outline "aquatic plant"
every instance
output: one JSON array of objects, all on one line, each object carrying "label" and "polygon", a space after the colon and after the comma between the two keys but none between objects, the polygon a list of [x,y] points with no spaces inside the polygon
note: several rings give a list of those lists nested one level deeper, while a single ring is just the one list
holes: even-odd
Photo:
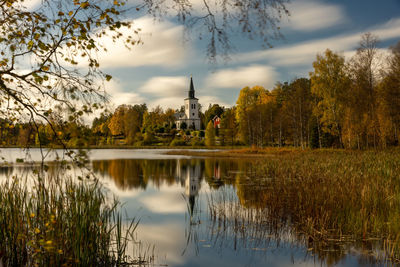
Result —
[{"label": "aquatic plant", "polygon": [[[355,151],[333,150],[309,151],[290,153],[279,151],[275,154],[255,160],[250,168],[243,167],[243,172],[227,178],[229,183],[234,180],[238,200],[229,196],[209,197],[209,216],[218,229],[228,229],[238,237],[251,239],[267,237],[289,226],[292,234],[312,252],[317,252],[320,257],[329,257],[327,250],[340,252],[349,247],[365,250],[376,260],[400,261],[400,176],[400,154],[398,149],[383,151]],[[247,229],[256,231],[251,234]]]},{"label": "aquatic plant", "polygon": [[146,264],[151,258],[136,257],[134,259],[128,250],[134,240],[133,235],[139,222],[133,218],[128,224],[122,215],[118,201],[110,199],[102,186],[97,181],[79,181],[72,178],[42,174],[34,179],[30,178],[10,177],[0,185],[0,241],[0,256],[2,263],[6,266],[105,266],[140,265]]}]

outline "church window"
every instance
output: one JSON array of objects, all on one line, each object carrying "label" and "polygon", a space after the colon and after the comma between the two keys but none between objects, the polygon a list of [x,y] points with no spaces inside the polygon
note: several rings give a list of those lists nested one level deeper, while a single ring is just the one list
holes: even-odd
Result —
[{"label": "church window", "polygon": [[193,117],[195,114],[196,113],[192,113]]},{"label": "church window", "polygon": [[196,107],[196,104],[193,104],[193,109],[197,108]]}]

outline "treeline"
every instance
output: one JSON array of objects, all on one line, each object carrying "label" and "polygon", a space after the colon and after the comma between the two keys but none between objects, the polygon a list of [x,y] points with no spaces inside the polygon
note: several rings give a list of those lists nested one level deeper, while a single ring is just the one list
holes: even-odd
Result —
[{"label": "treeline", "polygon": [[399,144],[400,116],[400,41],[396,46],[391,48],[391,55],[386,58],[381,57],[377,46],[378,41],[376,37],[368,33],[363,35],[357,52],[350,60],[346,61],[344,56],[327,49],[323,54],[319,54],[313,64],[314,70],[309,74],[309,78],[298,78],[289,83],[279,83],[270,91],[258,86],[251,88],[243,88],[240,93],[236,108],[235,117],[238,127],[238,135],[245,144],[260,146],[271,145],[277,146],[288,145],[317,148],[326,147],[364,148],[394,146]]},{"label": "treeline", "polygon": [[[244,145],[261,147],[268,146],[287,146],[319,148],[328,147],[361,149],[394,146],[399,145],[400,115],[400,42],[390,49],[390,55],[383,57],[377,48],[378,38],[368,33],[362,36],[358,50],[352,58],[346,60],[344,56],[328,49],[322,54],[318,54],[308,78],[296,78],[290,82],[278,83],[270,90],[260,86],[246,87],[241,90],[235,106],[226,108],[217,104],[211,105],[204,112],[200,112],[203,130],[197,131],[183,124],[180,130],[176,129],[175,114],[183,110],[163,109],[159,106],[149,111],[146,104],[136,105],[121,105],[113,112],[105,112],[93,120],[92,126],[88,126],[76,120],[63,121],[62,116],[55,116],[44,124],[13,123],[5,119],[0,119],[0,138],[2,146],[48,146],[64,144],[72,147],[87,146],[126,145],[134,146],[161,145],[225,146]],[[212,120],[216,115],[221,119],[219,128],[215,128]]]}]

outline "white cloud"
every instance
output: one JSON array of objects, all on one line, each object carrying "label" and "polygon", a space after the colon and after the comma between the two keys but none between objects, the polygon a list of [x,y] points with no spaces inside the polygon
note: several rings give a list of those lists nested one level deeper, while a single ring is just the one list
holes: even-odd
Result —
[{"label": "white cloud", "polygon": [[185,95],[180,96],[182,97],[168,97],[152,99],[149,102],[148,100],[148,105],[149,109],[151,109],[159,105],[160,106],[165,109],[167,108],[178,109],[183,105],[184,105],[184,101]]},{"label": "white cloud", "polygon": [[123,91],[121,83],[115,79],[113,79],[108,82],[105,83],[105,89],[107,93],[111,98],[111,102],[117,106],[123,104],[128,104],[132,105],[136,104],[140,104],[144,102],[144,98],[137,93],[135,92],[129,92]]},{"label": "white cloud", "polygon": [[199,101],[202,106],[202,112],[205,112],[208,108],[210,104],[217,104],[221,106],[228,107],[229,107],[232,105],[227,103],[223,100],[222,100],[215,96],[209,95],[205,95],[207,96],[203,96],[199,97]]},{"label": "white cloud", "polygon": [[169,214],[174,213],[185,213],[187,209],[185,201],[183,201],[181,193],[182,193],[182,189],[166,191],[164,189],[165,186],[161,186],[160,191],[155,194],[143,196],[140,200],[142,202],[143,206],[150,210],[153,213]]},{"label": "white cloud", "polygon": [[42,0],[23,0],[25,1],[21,4],[26,8],[28,9],[26,10],[33,10],[39,6],[42,2]]},{"label": "white cloud", "polygon": [[[113,68],[130,67],[151,66],[174,67],[181,66],[185,61],[187,52],[190,50],[189,45],[185,46],[182,38],[183,26],[179,26],[167,21],[156,21],[152,18],[146,16],[138,19],[134,20],[131,28],[121,28],[120,30],[124,37],[131,36],[135,39],[142,41],[128,49],[123,41],[127,38],[121,38],[115,41],[112,38],[112,33],[106,31],[106,34],[96,41],[105,47],[107,51],[101,50],[97,52],[97,57],[102,68]],[[87,62],[77,58],[78,62],[86,66]],[[140,29],[137,34],[133,31]]]},{"label": "white cloud", "polygon": [[263,60],[275,66],[310,66],[315,58],[317,53],[322,53],[328,48],[337,52],[342,52],[346,54],[351,51],[357,48],[362,34],[368,31],[378,36],[382,40],[388,40],[400,37],[400,18],[391,20],[387,23],[365,30],[367,31],[352,34],[342,35],[321,39],[308,41],[301,43],[280,48],[276,48],[245,53],[236,55],[235,59],[242,63],[245,62],[251,62]]},{"label": "white cloud", "polygon": [[[178,109],[182,106],[184,105],[184,99],[187,95],[181,95],[183,96],[175,97],[167,97],[155,99],[148,101],[148,105],[149,109],[151,109],[159,105],[160,106],[165,109],[167,108]],[[200,96],[195,96],[199,99],[199,103],[203,106],[202,110],[203,112],[208,108],[209,104],[213,104],[217,103],[222,106],[228,107],[232,105],[227,103],[215,96],[211,95],[202,95]]]},{"label": "white cloud", "polygon": [[186,243],[185,231],[185,227],[183,224],[179,224],[172,222],[165,222],[163,219],[161,223],[157,224],[152,221],[143,223],[144,219],[142,219],[137,232],[137,239],[141,241],[142,244],[151,246],[156,244],[155,248],[157,257],[156,258],[156,262],[166,263],[166,265],[173,266],[179,266],[185,263],[185,257],[181,256],[181,252],[184,248]]},{"label": "white cloud", "polygon": [[232,69],[226,69],[220,70],[210,75],[207,80],[208,87],[221,88],[241,88],[246,86],[250,86],[259,85],[268,88],[273,86],[278,76],[274,68],[268,66],[258,65],[251,65],[251,66]]},{"label": "white cloud", "polygon": [[302,31],[313,31],[328,28],[337,25],[342,24],[348,20],[344,11],[341,6],[331,4],[321,3],[318,1],[313,0],[309,1],[295,1],[287,6],[291,14],[287,23],[284,23],[283,27],[287,26],[295,30]]},{"label": "white cloud", "polygon": [[159,77],[154,77],[147,81],[145,84],[140,87],[138,91],[143,93],[152,94],[155,96],[170,97],[174,97],[183,96],[185,91],[187,91],[189,87],[189,83],[187,78],[183,76],[157,76]]}]

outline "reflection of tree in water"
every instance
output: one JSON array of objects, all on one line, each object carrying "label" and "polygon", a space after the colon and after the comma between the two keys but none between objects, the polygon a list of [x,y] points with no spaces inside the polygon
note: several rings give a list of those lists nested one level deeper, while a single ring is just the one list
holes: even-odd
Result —
[{"label": "reflection of tree in water", "polygon": [[101,160],[92,162],[93,170],[95,173],[100,175],[104,177],[109,176],[115,183],[117,187],[123,190],[127,190],[133,188],[141,188],[145,189],[147,185],[147,181],[143,174],[143,169],[141,165],[138,161],[134,160],[126,159],[119,159],[117,160]]},{"label": "reflection of tree in water", "polygon": [[164,184],[170,186],[175,184],[179,184],[183,187],[185,184],[186,172],[192,168],[197,168],[200,172],[200,180],[202,176],[202,170],[205,167],[201,159],[179,159],[181,160],[169,159],[158,160],[152,159],[117,159],[115,160],[97,160],[92,162],[94,172],[99,175],[105,177],[110,177],[115,183],[118,188],[122,190],[128,190],[134,188],[139,188],[146,189],[149,182],[151,182],[157,188]]},{"label": "reflection of tree in water", "polygon": [[13,173],[14,169],[14,168],[15,167],[11,166],[5,165],[7,166],[0,166],[0,176],[3,177],[8,177]]}]

